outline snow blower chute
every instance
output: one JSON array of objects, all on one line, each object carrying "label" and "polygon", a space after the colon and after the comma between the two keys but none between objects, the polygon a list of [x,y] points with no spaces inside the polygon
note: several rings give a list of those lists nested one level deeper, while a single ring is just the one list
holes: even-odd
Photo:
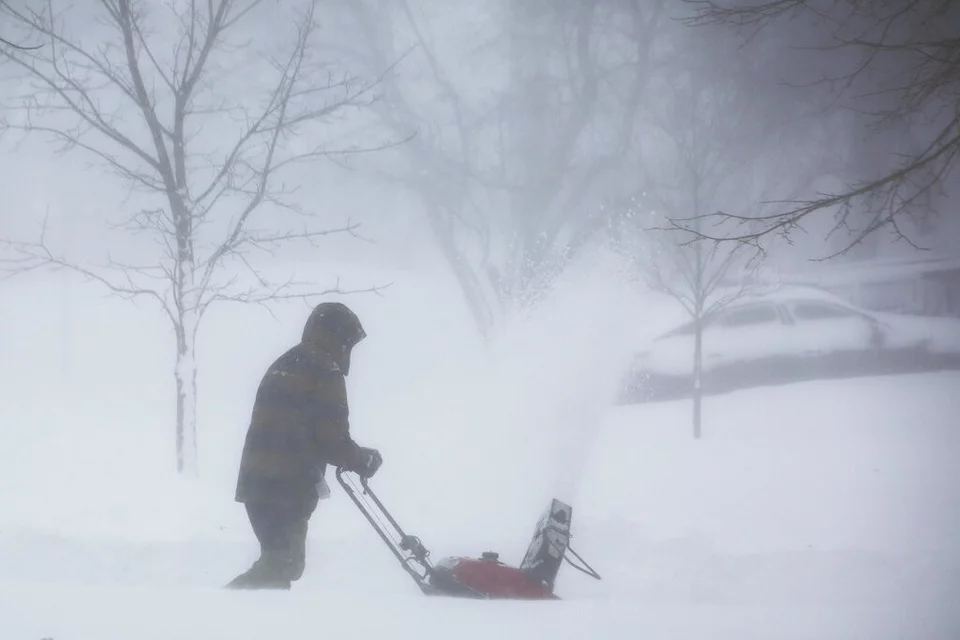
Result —
[{"label": "snow blower chute", "polygon": [[[485,599],[526,599],[531,600],[560,599],[554,592],[554,584],[561,564],[565,561],[578,570],[598,580],[601,576],[570,547],[572,507],[555,498],[536,526],[535,531],[520,567],[503,564],[496,552],[485,552],[478,558],[454,556],[441,559],[434,564],[428,558],[430,554],[418,537],[406,534],[362,477],[358,483],[346,479],[344,469],[337,468],[336,475],[339,483],[424,594]],[[580,564],[573,562],[567,555],[573,556]]]}]

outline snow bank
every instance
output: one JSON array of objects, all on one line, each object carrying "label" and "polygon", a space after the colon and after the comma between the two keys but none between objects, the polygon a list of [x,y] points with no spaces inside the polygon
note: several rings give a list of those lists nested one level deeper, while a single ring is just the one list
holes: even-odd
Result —
[{"label": "snow bank", "polygon": [[[942,624],[927,607],[882,611],[853,607],[800,606],[787,608],[766,608],[697,604],[644,606],[629,600],[559,603],[479,602],[402,597],[370,598],[358,593],[340,593],[335,590],[297,593],[223,593],[205,589],[163,590],[152,588],[89,588],[82,590],[52,586],[21,585],[15,593],[0,587],[0,614],[12,638],[62,638],[72,640],[97,640],[129,638],[155,640],[227,638],[238,640],[273,638],[312,640],[323,636],[345,640],[377,638],[456,638],[460,640],[521,639],[579,640],[585,638],[623,639],[648,638],[735,640],[876,640],[899,638],[948,639],[957,628]],[[3,607],[16,601],[18,609]]]}]

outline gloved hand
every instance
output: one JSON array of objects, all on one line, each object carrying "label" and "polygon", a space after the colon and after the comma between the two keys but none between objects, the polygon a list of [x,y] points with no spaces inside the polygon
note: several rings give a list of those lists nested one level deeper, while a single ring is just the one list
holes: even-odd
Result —
[{"label": "gloved hand", "polygon": [[360,476],[366,479],[372,478],[383,463],[382,457],[378,450],[371,448],[360,447],[359,452],[357,468],[355,470]]}]

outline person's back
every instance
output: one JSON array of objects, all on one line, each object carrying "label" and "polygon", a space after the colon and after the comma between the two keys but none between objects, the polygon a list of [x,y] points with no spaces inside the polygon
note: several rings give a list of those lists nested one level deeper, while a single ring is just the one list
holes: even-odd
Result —
[{"label": "person's back", "polygon": [[[315,428],[330,428],[333,421],[321,419],[325,415],[341,414],[344,422],[347,417],[346,396],[340,397],[336,390],[343,386],[343,378],[329,354],[310,349],[302,342],[287,351],[268,368],[258,388],[241,460],[235,499],[243,503],[286,503],[292,506],[309,504],[313,499],[312,490],[318,480],[316,458],[309,444],[311,430]],[[326,398],[327,407],[320,407],[320,398]]]}]

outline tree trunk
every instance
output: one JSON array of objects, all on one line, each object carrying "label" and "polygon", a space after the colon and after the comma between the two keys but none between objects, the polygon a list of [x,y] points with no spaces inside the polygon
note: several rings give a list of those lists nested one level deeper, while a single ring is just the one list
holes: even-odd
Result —
[{"label": "tree trunk", "polygon": [[[194,248],[195,222],[185,201],[182,188],[167,192],[175,226],[177,248],[173,278],[173,291],[176,313],[174,319],[177,344],[177,351],[174,371],[177,397],[176,450],[178,474],[198,475],[197,436],[197,398],[195,345],[200,316],[199,291],[196,285],[196,266]],[[181,175],[177,185],[184,185],[185,177]],[[186,165],[178,161],[177,166],[181,168]],[[168,182],[173,183],[172,177]]]},{"label": "tree trunk", "polygon": [[176,383],[177,402],[176,417],[176,449],[178,473],[196,475],[198,471],[197,428],[197,387],[196,383],[197,371],[195,356],[195,325],[186,318],[181,318],[177,331],[177,354],[174,372]]},{"label": "tree trunk", "polygon": [[695,439],[700,439],[702,434],[701,422],[702,406],[702,386],[701,382],[702,374],[702,336],[703,330],[702,313],[698,312],[698,316],[695,320],[695,335],[693,373],[693,387],[692,391],[693,405],[693,434]]},{"label": "tree trunk", "polygon": [[454,233],[450,227],[447,212],[443,210],[441,205],[424,196],[422,200],[427,210],[430,223],[436,239],[446,260],[459,284],[468,308],[475,322],[476,328],[482,337],[487,338],[495,322],[490,305],[484,293],[480,278],[458,247]]},{"label": "tree trunk", "polygon": [[[703,248],[701,242],[694,242],[695,258],[695,333],[694,356],[693,401],[693,437],[698,440],[702,437],[702,353],[704,315],[708,296],[711,292],[706,290],[707,282],[705,271]],[[699,215],[700,207],[700,191],[703,184],[700,173],[694,173],[693,178],[693,187],[692,192],[694,212]],[[695,221],[695,229],[699,234],[701,222],[698,216]]]}]

